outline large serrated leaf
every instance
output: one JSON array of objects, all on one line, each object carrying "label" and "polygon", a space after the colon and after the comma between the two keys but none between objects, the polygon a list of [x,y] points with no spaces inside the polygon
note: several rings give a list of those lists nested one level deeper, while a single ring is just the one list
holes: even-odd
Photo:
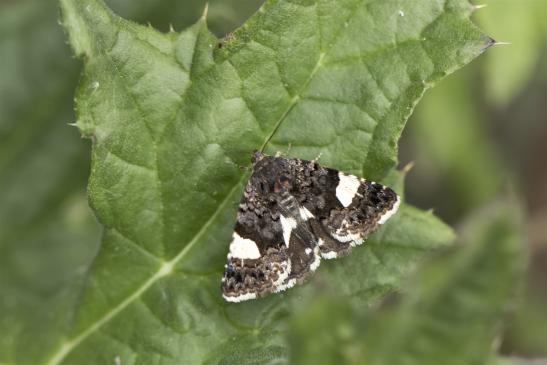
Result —
[{"label": "large serrated leaf", "polygon": [[32,357],[21,354],[20,363],[78,364],[97,363],[232,363],[239,360],[254,364],[287,357],[283,335],[284,317],[313,298],[316,292],[333,291],[355,304],[366,303],[395,286],[425,252],[451,242],[452,232],[430,214],[406,207],[363,248],[356,249],[348,259],[327,263],[310,285],[255,302],[233,305],[224,304],[217,290],[235,214],[236,202],[246,175],[238,166],[248,164],[250,150],[257,148],[273,152],[292,144],[291,155],[310,159],[323,152],[322,164],[382,180],[396,163],[396,144],[407,117],[425,89],[439,78],[465,64],[492,43],[467,20],[472,8],[466,1],[270,1],[220,48],[217,39],[208,31],[204,18],[184,32],[163,34],[118,18],[99,1],[62,0],[63,20],[75,52],[87,60],[77,95],[78,125],[83,134],[93,140],[92,167],[89,189],[91,203],[104,229],[103,242],[78,308],[72,328],[51,347]]}]

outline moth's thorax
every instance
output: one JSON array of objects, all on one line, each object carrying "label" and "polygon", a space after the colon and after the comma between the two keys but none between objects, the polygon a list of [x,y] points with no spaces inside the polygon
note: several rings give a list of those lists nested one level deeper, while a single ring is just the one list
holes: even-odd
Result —
[{"label": "moth's thorax", "polygon": [[267,195],[272,193],[279,194],[285,191],[291,191],[293,188],[296,181],[296,165],[289,160],[280,159],[272,156],[264,156],[255,162],[251,179],[251,184],[258,189],[261,194]]},{"label": "moth's thorax", "polygon": [[295,197],[295,196],[291,194],[288,190],[284,190],[279,193],[277,201],[281,214],[287,216],[295,216],[299,215],[299,203]]}]

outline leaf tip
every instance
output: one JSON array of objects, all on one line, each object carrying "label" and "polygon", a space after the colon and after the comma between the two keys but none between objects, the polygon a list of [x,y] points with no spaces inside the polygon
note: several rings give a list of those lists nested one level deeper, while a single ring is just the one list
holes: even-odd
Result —
[{"label": "leaf tip", "polygon": [[489,48],[498,43],[496,40],[489,36],[488,37],[487,35],[486,40],[482,47],[481,52],[483,52],[487,50]]},{"label": "leaf tip", "polygon": [[509,42],[497,41],[494,39],[490,37],[488,37],[488,38],[484,45],[482,49],[482,52],[493,46],[498,46],[511,45],[511,43]]},{"label": "leaf tip", "polygon": [[494,43],[492,44],[493,46],[506,45],[510,45],[513,43],[507,42],[500,41],[500,42],[494,40]]},{"label": "leaf tip", "polygon": [[402,169],[401,171],[403,175],[407,175],[414,167],[415,165],[415,161],[411,161],[405,165]]},{"label": "leaf tip", "polygon": [[488,4],[473,4],[472,6],[472,10],[473,12],[484,8],[487,7]]},{"label": "leaf tip", "polygon": [[110,34],[113,31],[104,27],[112,21],[113,14],[109,8],[101,1],[91,0],[59,0],[60,14],[60,21],[68,36],[68,41],[72,48],[76,56],[90,56],[93,52],[96,35],[100,33]]},{"label": "leaf tip", "polygon": [[204,9],[202,13],[201,20],[205,22],[207,21],[208,11],[209,7],[209,3],[207,1],[204,8]]},{"label": "leaf tip", "polygon": [[68,125],[72,127],[76,127],[79,131],[81,135],[82,138],[93,139],[95,135],[95,131],[93,125],[82,120],[78,120],[74,123],[68,123]]}]

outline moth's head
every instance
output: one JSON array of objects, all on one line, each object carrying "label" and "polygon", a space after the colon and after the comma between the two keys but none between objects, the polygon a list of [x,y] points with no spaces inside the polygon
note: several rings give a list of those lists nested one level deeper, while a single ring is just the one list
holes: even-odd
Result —
[{"label": "moth's head", "polygon": [[259,189],[262,194],[277,193],[291,190],[293,183],[289,159],[265,155],[258,151],[253,154],[253,172],[251,178],[252,184]]},{"label": "moth's head", "polygon": [[266,155],[262,153],[262,152],[258,150],[254,150],[251,157],[251,161],[253,164],[253,165],[260,161],[264,158],[266,157]]}]

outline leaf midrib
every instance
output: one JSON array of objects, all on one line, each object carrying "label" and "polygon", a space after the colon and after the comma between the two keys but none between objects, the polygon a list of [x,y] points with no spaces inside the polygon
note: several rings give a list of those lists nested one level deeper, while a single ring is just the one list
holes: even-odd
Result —
[{"label": "leaf midrib", "polygon": [[293,96],[288,106],[284,112],[278,120],[274,125],[270,134],[266,137],[265,141],[259,149],[263,152],[265,148],[280,127],[282,123],[294,107],[301,99],[301,94],[304,92],[316,73],[323,64],[322,61],[327,52],[321,52],[319,56],[316,64],[310,75],[301,88],[298,93]]}]

